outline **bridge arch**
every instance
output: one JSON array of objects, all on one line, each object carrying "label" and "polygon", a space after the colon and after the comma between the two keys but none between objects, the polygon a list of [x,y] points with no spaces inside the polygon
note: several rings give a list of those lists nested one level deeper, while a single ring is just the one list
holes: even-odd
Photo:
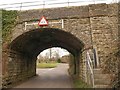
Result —
[{"label": "bridge arch", "polygon": [[[43,50],[54,47],[61,47],[69,51],[74,57],[74,70],[73,74],[78,75],[79,75],[79,63],[81,50],[83,49],[84,45],[85,44],[73,35],[70,33],[64,31],[60,29],[52,28],[37,28],[39,29],[34,29],[27,32],[19,36],[11,42],[9,46],[10,54],[9,56],[10,60],[11,63],[9,64],[13,63],[11,67],[13,69],[12,72],[13,78],[17,78],[16,80],[11,83],[13,83],[18,82],[25,79],[33,76],[36,75],[36,63],[37,57]],[[11,70],[8,70],[9,73],[11,73]]]},{"label": "bridge arch", "polygon": [[69,33],[59,29],[53,28],[37,28],[39,29],[34,29],[23,34],[19,36],[14,40],[12,42],[10,45],[10,50],[12,50],[23,53],[28,54],[31,56],[32,56],[36,57],[40,52],[48,48],[53,47],[61,47],[68,50],[68,51],[74,55],[78,52],[79,52],[83,49],[84,45],[82,41],[81,41],[73,35]]}]

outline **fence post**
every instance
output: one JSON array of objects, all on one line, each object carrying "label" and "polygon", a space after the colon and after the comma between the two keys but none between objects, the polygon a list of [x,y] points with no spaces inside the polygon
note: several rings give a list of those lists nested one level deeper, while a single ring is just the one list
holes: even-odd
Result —
[{"label": "fence post", "polygon": [[68,8],[69,6],[69,0],[68,1]]},{"label": "fence post", "polygon": [[93,53],[93,68],[95,68],[99,67],[99,63],[100,65],[98,56],[97,51],[97,49],[94,45],[93,51],[92,49]]},{"label": "fence post", "polygon": [[27,22],[25,22],[25,31],[27,28]]},{"label": "fence post", "polygon": [[[86,55],[86,59],[87,61],[86,60],[87,64],[88,69],[87,67],[89,73],[88,80],[89,82],[87,83],[91,84],[91,82],[94,89],[94,76],[93,63],[89,54],[89,52],[87,52]],[[88,74],[87,73],[87,75],[88,75]]]},{"label": "fence post", "polygon": [[22,2],[20,5],[20,12],[22,9]]},{"label": "fence post", "polygon": [[62,20],[62,30],[64,27],[64,20],[62,18],[61,22]]},{"label": "fence post", "polygon": [[45,7],[45,1],[43,1],[43,10]]},{"label": "fence post", "polygon": [[95,4],[95,0],[93,0],[94,5]]}]

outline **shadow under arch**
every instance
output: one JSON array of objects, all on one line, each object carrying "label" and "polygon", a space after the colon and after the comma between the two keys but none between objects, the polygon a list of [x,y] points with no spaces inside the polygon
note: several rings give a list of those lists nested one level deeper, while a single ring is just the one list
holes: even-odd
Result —
[{"label": "shadow under arch", "polygon": [[72,54],[74,55],[82,50],[84,46],[83,42],[81,41],[73,35],[70,33],[64,31],[60,29],[52,28],[37,28],[39,29],[34,29],[30,31],[26,32],[23,34],[19,36],[11,42],[10,47],[9,45],[9,49],[23,54],[28,55],[32,57],[36,57],[40,54],[39,53],[46,49],[53,47],[59,47],[63,48],[67,50]]}]

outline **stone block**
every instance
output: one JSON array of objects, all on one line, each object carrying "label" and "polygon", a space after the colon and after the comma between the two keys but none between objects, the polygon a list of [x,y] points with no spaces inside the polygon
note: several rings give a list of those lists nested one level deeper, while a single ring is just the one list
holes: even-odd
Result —
[{"label": "stone block", "polygon": [[93,5],[89,5],[89,13],[90,17],[101,16],[107,16],[108,15],[108,11],[107,4],[91,4]]}]

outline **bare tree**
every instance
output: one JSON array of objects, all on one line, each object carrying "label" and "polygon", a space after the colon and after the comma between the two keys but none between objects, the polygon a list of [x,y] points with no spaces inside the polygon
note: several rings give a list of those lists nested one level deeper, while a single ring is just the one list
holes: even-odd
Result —
[{"label": "bare tree", "polygon": [[60,58],[59,52],[58,51],[54,51],[54,53],[53,54],[56,60]]}]

